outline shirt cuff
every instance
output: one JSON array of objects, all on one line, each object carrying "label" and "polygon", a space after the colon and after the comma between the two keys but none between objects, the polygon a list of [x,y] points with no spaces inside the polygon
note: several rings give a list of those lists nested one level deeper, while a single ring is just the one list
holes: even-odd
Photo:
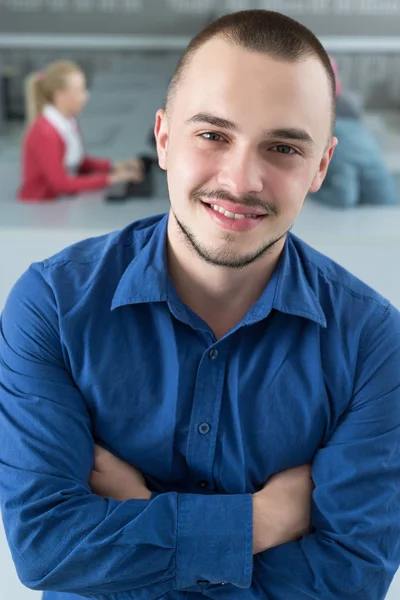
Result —
[{"label": "shirt cuff", "polygon": [[178,503],[176,567],[177,588],[185,588],[198,584],[215,584],[230,583],[241,588],[247,588],[251,585],[253,565],[253,557],[252,553],[253,537],[252,500],[251,494],[231,495],[208,495],[178,494]]}]

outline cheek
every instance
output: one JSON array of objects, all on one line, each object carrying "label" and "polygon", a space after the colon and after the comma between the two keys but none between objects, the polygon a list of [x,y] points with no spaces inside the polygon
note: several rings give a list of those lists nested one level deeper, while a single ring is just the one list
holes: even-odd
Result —
[{"label": "cheek", "polygon": [[266,166],[265,177],[265,184],[269,193],[281,207],[294,208],[301,205],[307,193],[313,177],[311,168],[301,159],[296,159],[291,163],[284,165]]},{"label": "cheek", "polygon": [[183,144],[177,148],[173,143],[169,145],[167,156],[167,169],[172,184],[185,192],[189,192],[198,187],[210,187],[217,171],[217,167],[211,153],[187,144]]}]

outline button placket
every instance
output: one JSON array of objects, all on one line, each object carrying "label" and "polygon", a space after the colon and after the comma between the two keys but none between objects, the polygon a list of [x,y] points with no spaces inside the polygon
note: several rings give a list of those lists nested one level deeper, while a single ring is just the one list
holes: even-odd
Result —
[{"label": "button placket", "polygon": [[194,393],[190,426],[187,448],[187,463],[191,473],[192,480],[196,487],[202,488],[206,491],[212,489],[214,457],[220,408],[222,399],[224,367],[221,351],[211,347],[205,350],[198,368]]}]

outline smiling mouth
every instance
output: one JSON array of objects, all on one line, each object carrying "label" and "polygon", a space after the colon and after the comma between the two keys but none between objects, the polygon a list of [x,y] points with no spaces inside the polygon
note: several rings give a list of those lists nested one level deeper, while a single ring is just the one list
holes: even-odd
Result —
[{"label": "smiling mouth", "polygon": [[230,219],[234,220],[253,219],[259,219],[267,215],[262,215],[251,213],[246,213],[244,214],[240,213],[236,213],[223,209],[221,206],[209,203],[203,202],[206,206]]}]

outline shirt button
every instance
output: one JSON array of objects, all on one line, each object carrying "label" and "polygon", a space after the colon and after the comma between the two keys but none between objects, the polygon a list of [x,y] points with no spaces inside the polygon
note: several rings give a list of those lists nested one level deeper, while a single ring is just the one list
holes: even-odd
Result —
[{"label": "shirt button", "polygon": [[204,480],[201,480],[198,482],[198,486],[202,488],[207,488],[209,484],[208,483],[208,482]]},{"label": "shirt button", "polygon": [[211,360],[215,360],[218,357],[219,353],[217,349],[212,349],[209,353],[209,357]]},{"label": "shirt button", "polygon": [[203,435],[205,435],[209,433],[210,429],[211,429],[209,424],[204,422],[205,423],[200,424],[198,428],[199,433]]}]

